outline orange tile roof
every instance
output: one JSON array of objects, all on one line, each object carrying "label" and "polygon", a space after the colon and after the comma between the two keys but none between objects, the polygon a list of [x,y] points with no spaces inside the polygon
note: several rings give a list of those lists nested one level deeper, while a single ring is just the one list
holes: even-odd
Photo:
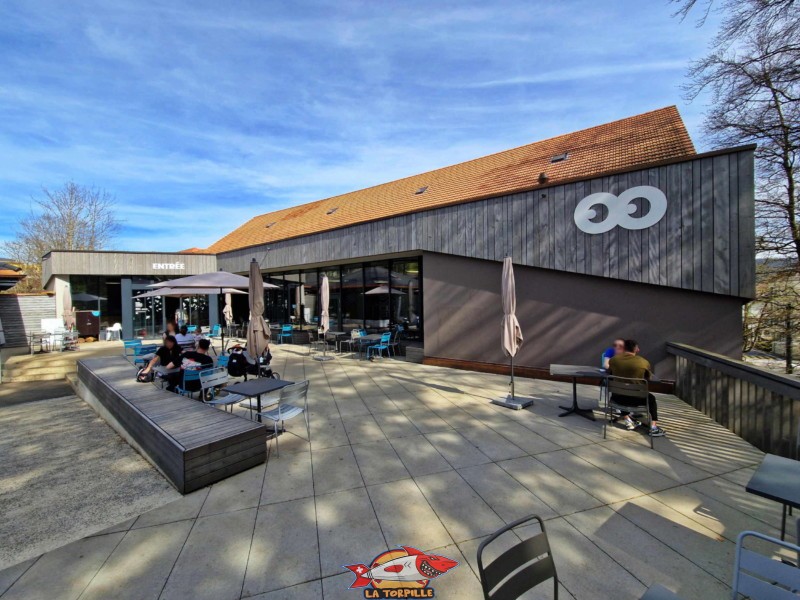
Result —
[{"label": "orange tile roof", "polygon": [[[540,173],[546,173],[549,185],[695,154],[695,149],[676,107],[671,106],[610,123],[559,136],[473,160],[338,196],[272,212],[255,217],[210,246],[207,250],[217,253],[311,234],[364,222],[485,198],[500,196],[537,187]],[[567,160],[551,164],[551,157],[567,152]],[[427,190],[420,194],[414,193],[425,185]]]}]

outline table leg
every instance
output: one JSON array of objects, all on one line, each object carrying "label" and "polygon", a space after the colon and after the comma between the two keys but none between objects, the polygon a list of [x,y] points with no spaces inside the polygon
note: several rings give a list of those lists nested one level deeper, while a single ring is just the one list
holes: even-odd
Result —
[{"label": "table leg", "polygon": [[257,418],[259,423],[263,422],[262,421],[261,413],[262,409],[261,402],[261,394],[257,394]]},{"label": "table leg", "polygon": [[782,512],[782,517],[781,536],[780,540],[785,541],[786,520],[787,518],[787,505],[783,503]]},{"label": "table leg", "polygon": [[577,378],[572,378],[573,388],[573,399],[572,406],[569,407],[565,406],[559,406],[564,412],[558,415],[560,417],[564,417],[573,414],[580,416],[592,421],[596,421],[592,409],[583,409],[578,406],[577,397]]}]

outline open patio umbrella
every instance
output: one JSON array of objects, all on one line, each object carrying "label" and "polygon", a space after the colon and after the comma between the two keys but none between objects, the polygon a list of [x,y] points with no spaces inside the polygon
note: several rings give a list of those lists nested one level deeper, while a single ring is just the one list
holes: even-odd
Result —
[{"label": "open patio umbrella", "polygon": [[97,302],[97,311],[100,312],[100,301],[107,300],[107,298],[91,294],[85,293],[75,294],[72,298],[73,302]]},{"label": "open patio umbrella", "polygon": [[365,295],[387,295],[391,293],[393,295],[406,295],[406,293],[396,288],[392,288],[390,293],[389,287],[386,285],[381,285],[375,288],[374,288],[369,291],[365,292]]},{"label": "open patio umbrella", "polygon": [[534,404],[531,399],[519,399],[515,398],[514,379],[514,365],[513,360],[523,341],[522,331],[515,313],[516,309],[516,302],[515,283],[512,260],[510,256],[504,257],[501,285],[501,293],[503,309],[503,317],[501,323],[501,346],[505,355],[509,356],[511,360],[510,394],[503,400],[493,400],[494,403],[518,410]]},{"label": "open patio umbrella", "polygon": [[[320,326],[321,334],[324,338],[329,329],[329,297],[330,295],[328,278],[325,274],[322,278],[320,285],[320,305],[321,309]],[[327,357],[327,343],[323,343],[323,356],[314,356],[315,360],[325,361],[330,360],[334,357]]]},{"label": "open patio umbrella", "polygon": [[63,300],[63,315],[65,327],[69,330],[72,330],[75,326],[76,322],[73,304],[73,299],[71,293],[71,287],[67,286],[64,291]]},{"label": "open patio umbrella", "polygon": [[247,332],[247,351],[253,358],[258,359],[267,347],[270,337],[269,328],[263,317],[264,308],[263,280],[258,262],[254,259],[250,262],[249,281],[249,302],[250,314]]},{"label": "open patio umbrella", "polygon": [[[174,279],[149,285],[150,288],[174,287],[179,288],[199,288],[204,289],[213,288],[215,294],[224,294],[226,289],[250,289],[253,279],[221,270],[213,272]],[[279,287],[262,281],[259,269],[259,279],[261,283],[261,293],[257,294],[262,298],[262,308],[261,312],[263,321],[263,289]],[[223,354],[225,350],[224,331],[221,338]],[[251,303],[253,295],[251,291]]]}]

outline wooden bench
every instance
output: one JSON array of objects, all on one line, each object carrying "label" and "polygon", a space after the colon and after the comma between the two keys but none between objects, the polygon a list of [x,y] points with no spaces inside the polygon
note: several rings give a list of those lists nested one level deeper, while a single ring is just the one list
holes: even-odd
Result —
[{"label": "wooden bench", "polygon": [[127,441],[150,462],[183,494],[193,491],[265,462],[266,458],[266,429],[264,425],[204,404],[198,401],[162,390],[153,385],[135,382],[136,369],[124,358],[120,356],[79,360],[77,366],[79,394],[89,404]]}]

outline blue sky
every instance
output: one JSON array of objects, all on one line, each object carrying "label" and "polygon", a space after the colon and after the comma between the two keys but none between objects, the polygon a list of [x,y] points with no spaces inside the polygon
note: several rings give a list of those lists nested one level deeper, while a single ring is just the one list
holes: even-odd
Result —
[{"label": "blue sky", "polygon": [[372,185],[671,104],[678,105],[698,149],[708,149],[701,133],[703,102],[685,103],[680,90],[688,61],[702,55],[714,31],[713,20],[701,29],[671,17],[674,7],[663,0],[528,2],[347,1],[321,2],[235,2],[116,0],[110,2],[3,0],[0,13],[0,242],[13,235],[14,225],[43,187],[55,188],[68,180],[104,188],[116,196],[123,227],[115,248],[133,250],[178,250],[193,246],[205,247],[256,214]]}]

